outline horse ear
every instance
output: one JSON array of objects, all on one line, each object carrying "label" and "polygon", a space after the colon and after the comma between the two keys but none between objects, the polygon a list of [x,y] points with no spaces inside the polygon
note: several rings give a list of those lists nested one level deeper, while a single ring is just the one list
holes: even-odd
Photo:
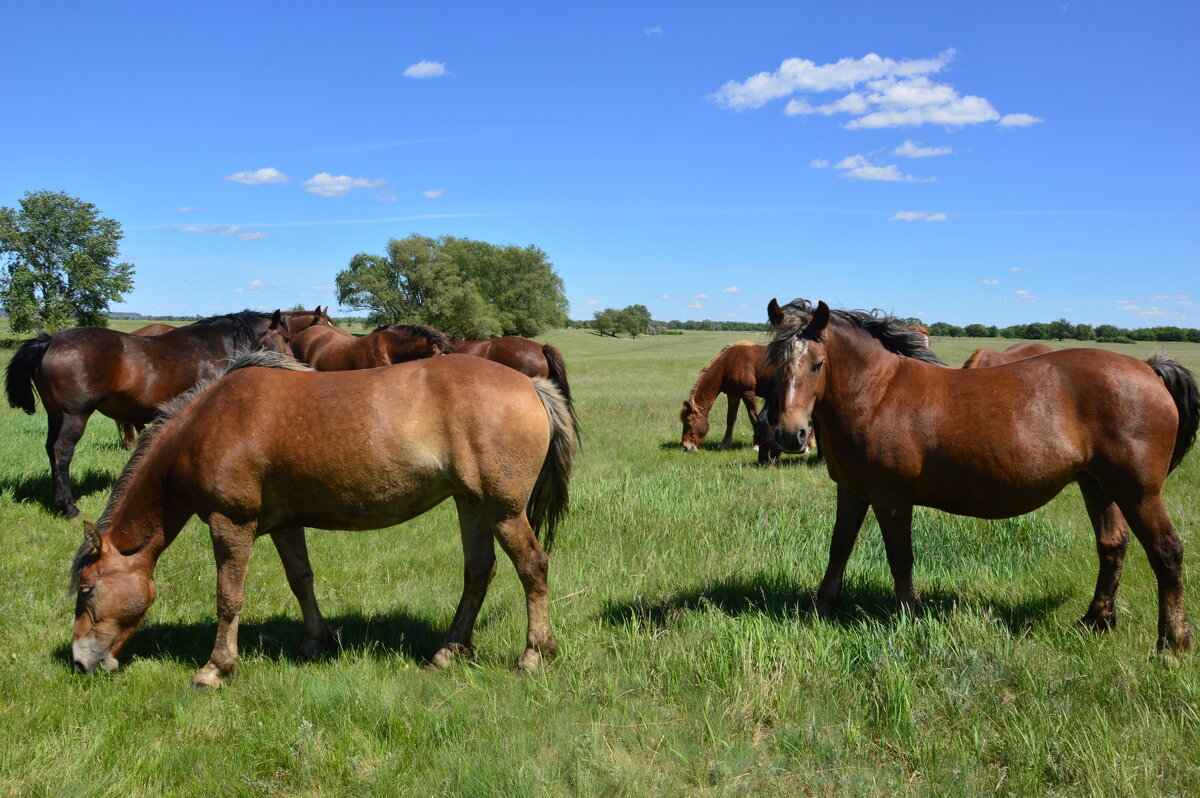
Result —
[{"label": "horse ear", "polygon": [[276,309],[271,317],[271,329],[282,325],[283,321],[281,311],[280,309]]},{"label": "horse ear", "polygon": [[89,545],[93,553],[99,553],[101,549],[102,543],[99,530],[95,525],[88,521],[83,520],[85,542]]},{"label": "horse ear", "polygon": [[776,299],[772,298],[769,303],[767,308],[768,318],[772,327],[778,327],[784,319],[784,314]]},{"label": "horse ear", "polygon": [[823,301],[819,301],[818,306],[810,320],[804,331],[806,337],[819,337],[826,327],[830,319],[830,310],[827,304]]}]

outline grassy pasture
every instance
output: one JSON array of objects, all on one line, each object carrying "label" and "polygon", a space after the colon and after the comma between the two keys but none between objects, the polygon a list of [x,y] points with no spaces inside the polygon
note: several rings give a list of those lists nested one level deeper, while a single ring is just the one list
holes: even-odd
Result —
[{"label": "grassy pasture", "polygon": [[[731,452],[681,453],[677,413],[699,370],[725,343],[752,335],[698,332],[630,341],[570,329],[545,336],[566,354],[585,437],[567,518],[551,561],[552,622],[564,653],[538,676],[523,679],[512,672],[525,635],[520,585],[504,556],[476,629],[477,660],[437,674],[422,670],[450,619],[461,587],[461,555],[451,503],[397,529],[354,534],[314,531],[308,539],[323,609],[341,636],[342,650],[328,661],[302,664],[290,655],[299,638],[299,614],[271,544],[261,541],[252,560],[241,630],[242,676],[227,690],[195,694],[187,684],[213,645],[215,576],[207,533],[195,519],[164,555],[156,572],[160,593],[117,674],[78,678],[66,659],[73,603],[65,594],[66,572],[82,527],[52,515],[43,416],[0,408],[0,793],[40,795],[545,794],[549,795],[1200,794],[1200,653],[1172,668],[1155,659],[1156,587],[1142,550],[1132,545],[1120,595],[1121,627],[1102,637],[1072,627],[1091,599],[1097,566],[1091,529],[1074,488],[1031,516],[994,523],[917,510],[915,577],[927,611],[917,620],[893,613],[891,579],[875,523],[868,519],[849,567],[841,618],[815,621],[808,608],[826,561],[835,492],[823,470],[798,457],[771,471],[756,468],[744,417]],[[84,518],[98,518],[125,457],[112,421],[94,416],[73,463],[73,487]],[[1200,623],[1197,594],[1200,452],[1193,452],[1167,483],[1167,507],[1187,545],[1188,605],[1193,623]],[[980,344],[1003,348],[1007,341],[946,338],[933,348],[956,365]],[[1167,350],[1195,371],[1200,369],[1200,345],[1168,344]],[[1143,358],[1151,345],[1110,347]]]}]

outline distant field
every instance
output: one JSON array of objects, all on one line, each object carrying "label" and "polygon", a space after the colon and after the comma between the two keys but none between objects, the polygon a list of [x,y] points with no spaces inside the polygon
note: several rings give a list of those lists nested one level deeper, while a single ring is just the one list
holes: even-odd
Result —
[{"label": "distant field", "polygon": [[[328,662],[298,663],[290,655],[300,636],[299,614],[271,544],[261,541],[252,562],[241,629],[242,676],[227,689],[200,695],[187,686],[213,644],[215,574],[208,534],[195,519],[158,563],[159,596],[116,674],[85,678],[73,674],[66,658],[74,602],[63,591],[82,525],[51,514],[44,417],[0,408],[0,794],[328,795],[814,795],[877,794],[1200,795],[1200,651],[1173,668],[1155,660],[1156,587],[1142,550],[1132,544],[1120,595],[1121,627],[1102,638],[1072,627],[1092,596],[1097,566],[1092,533],[1075,489],[1028,517],[991,523],[920,509],[915,516],[916,577],[927,606],[922,619],[898,618],[878,528],[868,520],[849,568],[843,615],[832,623],[814,620],[809,605],[827,558],[835,492],[822,467],[792,456],[779,469],[757,469],[744,418],[731,451],[680,452],[678,410],[700,370],[725,343],[764,335],[698,332],[633,340],[564,329],[542,337],[564,350],[585,436],[568,517],[551,560],[551,614],[563,655],[534,678],[518,678],[512,669],[523,645],[525,616],[519,581],[503,556],[476,631],[477,660],[437,674],[422,670],[450,619],[461,588],[462,558],[452,504],[398,528],[362,533],[314,531],[308,536],[320,600],[344,647]],[[85,519],[98,518],[125,457],[112,421],[95,416],[73,462],[73,487]],[[1194,451],[1167,482],[1167,506],[1187,547],[1188,611],[1200,630],[1200,452]],[[933,349],[957,366],[978,346],[1005,347],[1008,339],[939,339]],[[1163,349],[1200,371],[1200,344],[1166,344]],[[1143,359],[1154,344],[1104,346]],[[149,320],[113,323],[130,331]]]}]

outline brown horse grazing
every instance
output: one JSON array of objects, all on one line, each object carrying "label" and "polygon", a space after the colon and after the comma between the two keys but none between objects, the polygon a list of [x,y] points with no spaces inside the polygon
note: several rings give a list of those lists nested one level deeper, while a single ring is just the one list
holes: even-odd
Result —
[{"label": "brown horse grazing", "polygon": [[521,336],[505,336],[496,338],[479,340],[453,340],[454,353],[469,354],[503,364],[520,372],[531,378],[548,378],[557,386],[568,402],[572,401],[565,361],[559,349],[549,344],[541,344]]},{"label": "brown horse grazing", "polygon": [[447,336],[434,328],[420,325],[390,325],[381,327],[366,335],[359,337],[333,325],[326,315],[321,321],[292,337],[291,348],[296,357],[319,371],[337,371],[373,368],[453,352],[453,346]]},{"label": "brown horse grazing", "polygon": [[1021,342],[1008,346],[1002,353],[988,348],[980,348],[971,354],[963,366],[963,369],[984,368],[1002,365],[1023,359],[1049,353],[1054,351],[1050,346],[1035,342]]},{"label": "brown horse grazing", "polygon": [[[192,680],[195,687],[218,686],[237,673],[237,631],[250,552],[256,537],[270,534],[303,615],[302,656],[312,657],[335,642],[315,599],[304,528],[373,530],[401,523],[453,497],[457,506],[465,563],[463,594],[443,645],[431,662],[443,668],[457,655],[472,655],[472,628],[496,569],[495,541],[512,560],[525,591],[528,621],[527,645],[517,667],[529,672],[558,651],[548,617],[547,555],[537,537],[541,529],[547,551],[567,506],[569,476],[576,445],[570,408],[549,380],[530,380],[494,363],[461,356],[437,357],[375,370],[317,373],[280,354],[253,353],[236,362],[225,377],[178,399],[165,420],[144,437],[119,479],[97,527],[85,523],[85,538],[71,570],[77,598],[72,644],[72,662],[80,672],[116,668],[118,655],[157,594],[152,572],[159,557],[193,514],[210,526],[217,566],[217,632],[212,656]],[[288,412],[281,414],[271,397],[287,397]]]},{"label": "brown horse grazing", "polygon": [[838,503],[828,566],[817,593],[817,611],[829,614],[839,602],[844,569],[868,507],[873,509],[882,533],[899,604],[914,611],[920,606],[912,584],[911,519],[914,504],[980,518],[1004,518],[1027,513],[1047,503],[1071,482],[1079,483],[1095,532],[1100,565],[1094,598],[1081,623],[1092,630],[1106,630],[1117,623],[1115,600],[1128,542],[1127,521],[1146,551],[1159,585],[1158,649],[1162,652],[1186,652],[1193,644],[1183,605],[1182,546],[1160,498],[1164,482],[1194,442],[1200,417],[1200,392],[1190,372],[1162,354],[1143,361],[1099,349],[1067,349],[993,368],[964,370],[945,367],[893,319],[855,311],[831,311],[823,301],[814,309],[801,299],[782,309],[773,299],[767,313],[776,331],[765,358],[777,370],[776,393],[771,408],[778,443],[786,452],[800,449],[811,419],[818,419],[830,476],[837,484]]},{"label": "brown horse grazing", "polygon": [[147,424],[155,418],[158,405],[222,371],[228,358],[239,351],[255,347],[270,329],[283,323],[279,311],[272,315],[248,311],[205,319],[157,336],[136,336],[104,328],[74,327],[24,341],[9,364],[5,375],[8,403],[32,415],[36,410],[34,387],[49,417],[46,450],[50,461],[56,509],[69,519],[79,514],[70,490],[69,469],[76,445],[95,410],[122,423]]},{"label": "brown horse grazing", "polygon": [[762,364],[765,346],[744,341],[726,345],[712,361],[702,369],[688,399],[684,401],[680,416],[683,426],[681,446],[684,451],[695,452],[699,450],[708,432],[710,411],[720,395],[724,394],[728,400],[726,432],[718,449],[727,449],[732,443],[740,402],[744,405],[752,427],[757,423],[759,415],[756,396],[767,396],[773,373]]}]

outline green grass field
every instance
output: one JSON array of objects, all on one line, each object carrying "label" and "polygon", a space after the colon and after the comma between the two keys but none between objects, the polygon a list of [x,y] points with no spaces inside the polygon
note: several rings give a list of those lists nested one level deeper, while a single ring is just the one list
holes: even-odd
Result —
[{"label": "green grass field", "polygon": [[[822,623],[809,610],[825,562],[833,516],[834,485],[806,458],[790,457],[776,470],[757,469],[744,417],[732,451],[680,452],[678,411],[700,369],[725,344],[748,334],[693,333],[628,340],[568,329],[544,336],[567,355],[584,437],[567,517],[551,560],[551,613],[563,654],[534,678],[515,675],[526,623],[519,581],[503,556],[475,634],[478,658],[439,673],[426,671],[461,590],[461,551],[451,502],[402,527],[365,533],[312,531],[309,540],[322,609],[341,636],[342,650],[328,661],[303,664],[290,655],[300,636],[299,614],[271,544],[260,541],[251,568],[240,634],[242,675],[226,690],[197,694],[188,683],[213,644],[215,573],[207,531],[194,519],[158,563],[159,595],[116,674],[78,677],[67,662],[73,599],[66,594],[67,568],[82,536],[81,523],[54,517],[44,444],[45,416],[0,409],[0,791],[16,795],[802,795],[889,794],[1198,795],[1200,785],[1200,652],[1171,667],[1154,657],[1157,591],[1143,552],[1131,545],[1120,596],[1121,627],[1103,637],[1074,628],[1092,596],[1097,567],[1093,537],[1077,491],[1072,488],[1034,515],[994,523],[917,510],[915,577],[927,610],[919,620],[894,614],[891,579],[875,523],[868,519],[849,567],[841,617]],[[113,421],[94,416],[73,464],[73,488],[85,519],[97,518],[125,458]],[[1167,482],[1167,506],[1185,543],[1190,618],[1199,624],[1200,452],[1193,452]],[[976,347],[1010,342],[950,338],[934,342],[935,352],[957,365]],[[1200,345],[1170,344],[1167,351],[1200,371]],[[1150,345],[1110,347],[1143,359]]]}]

